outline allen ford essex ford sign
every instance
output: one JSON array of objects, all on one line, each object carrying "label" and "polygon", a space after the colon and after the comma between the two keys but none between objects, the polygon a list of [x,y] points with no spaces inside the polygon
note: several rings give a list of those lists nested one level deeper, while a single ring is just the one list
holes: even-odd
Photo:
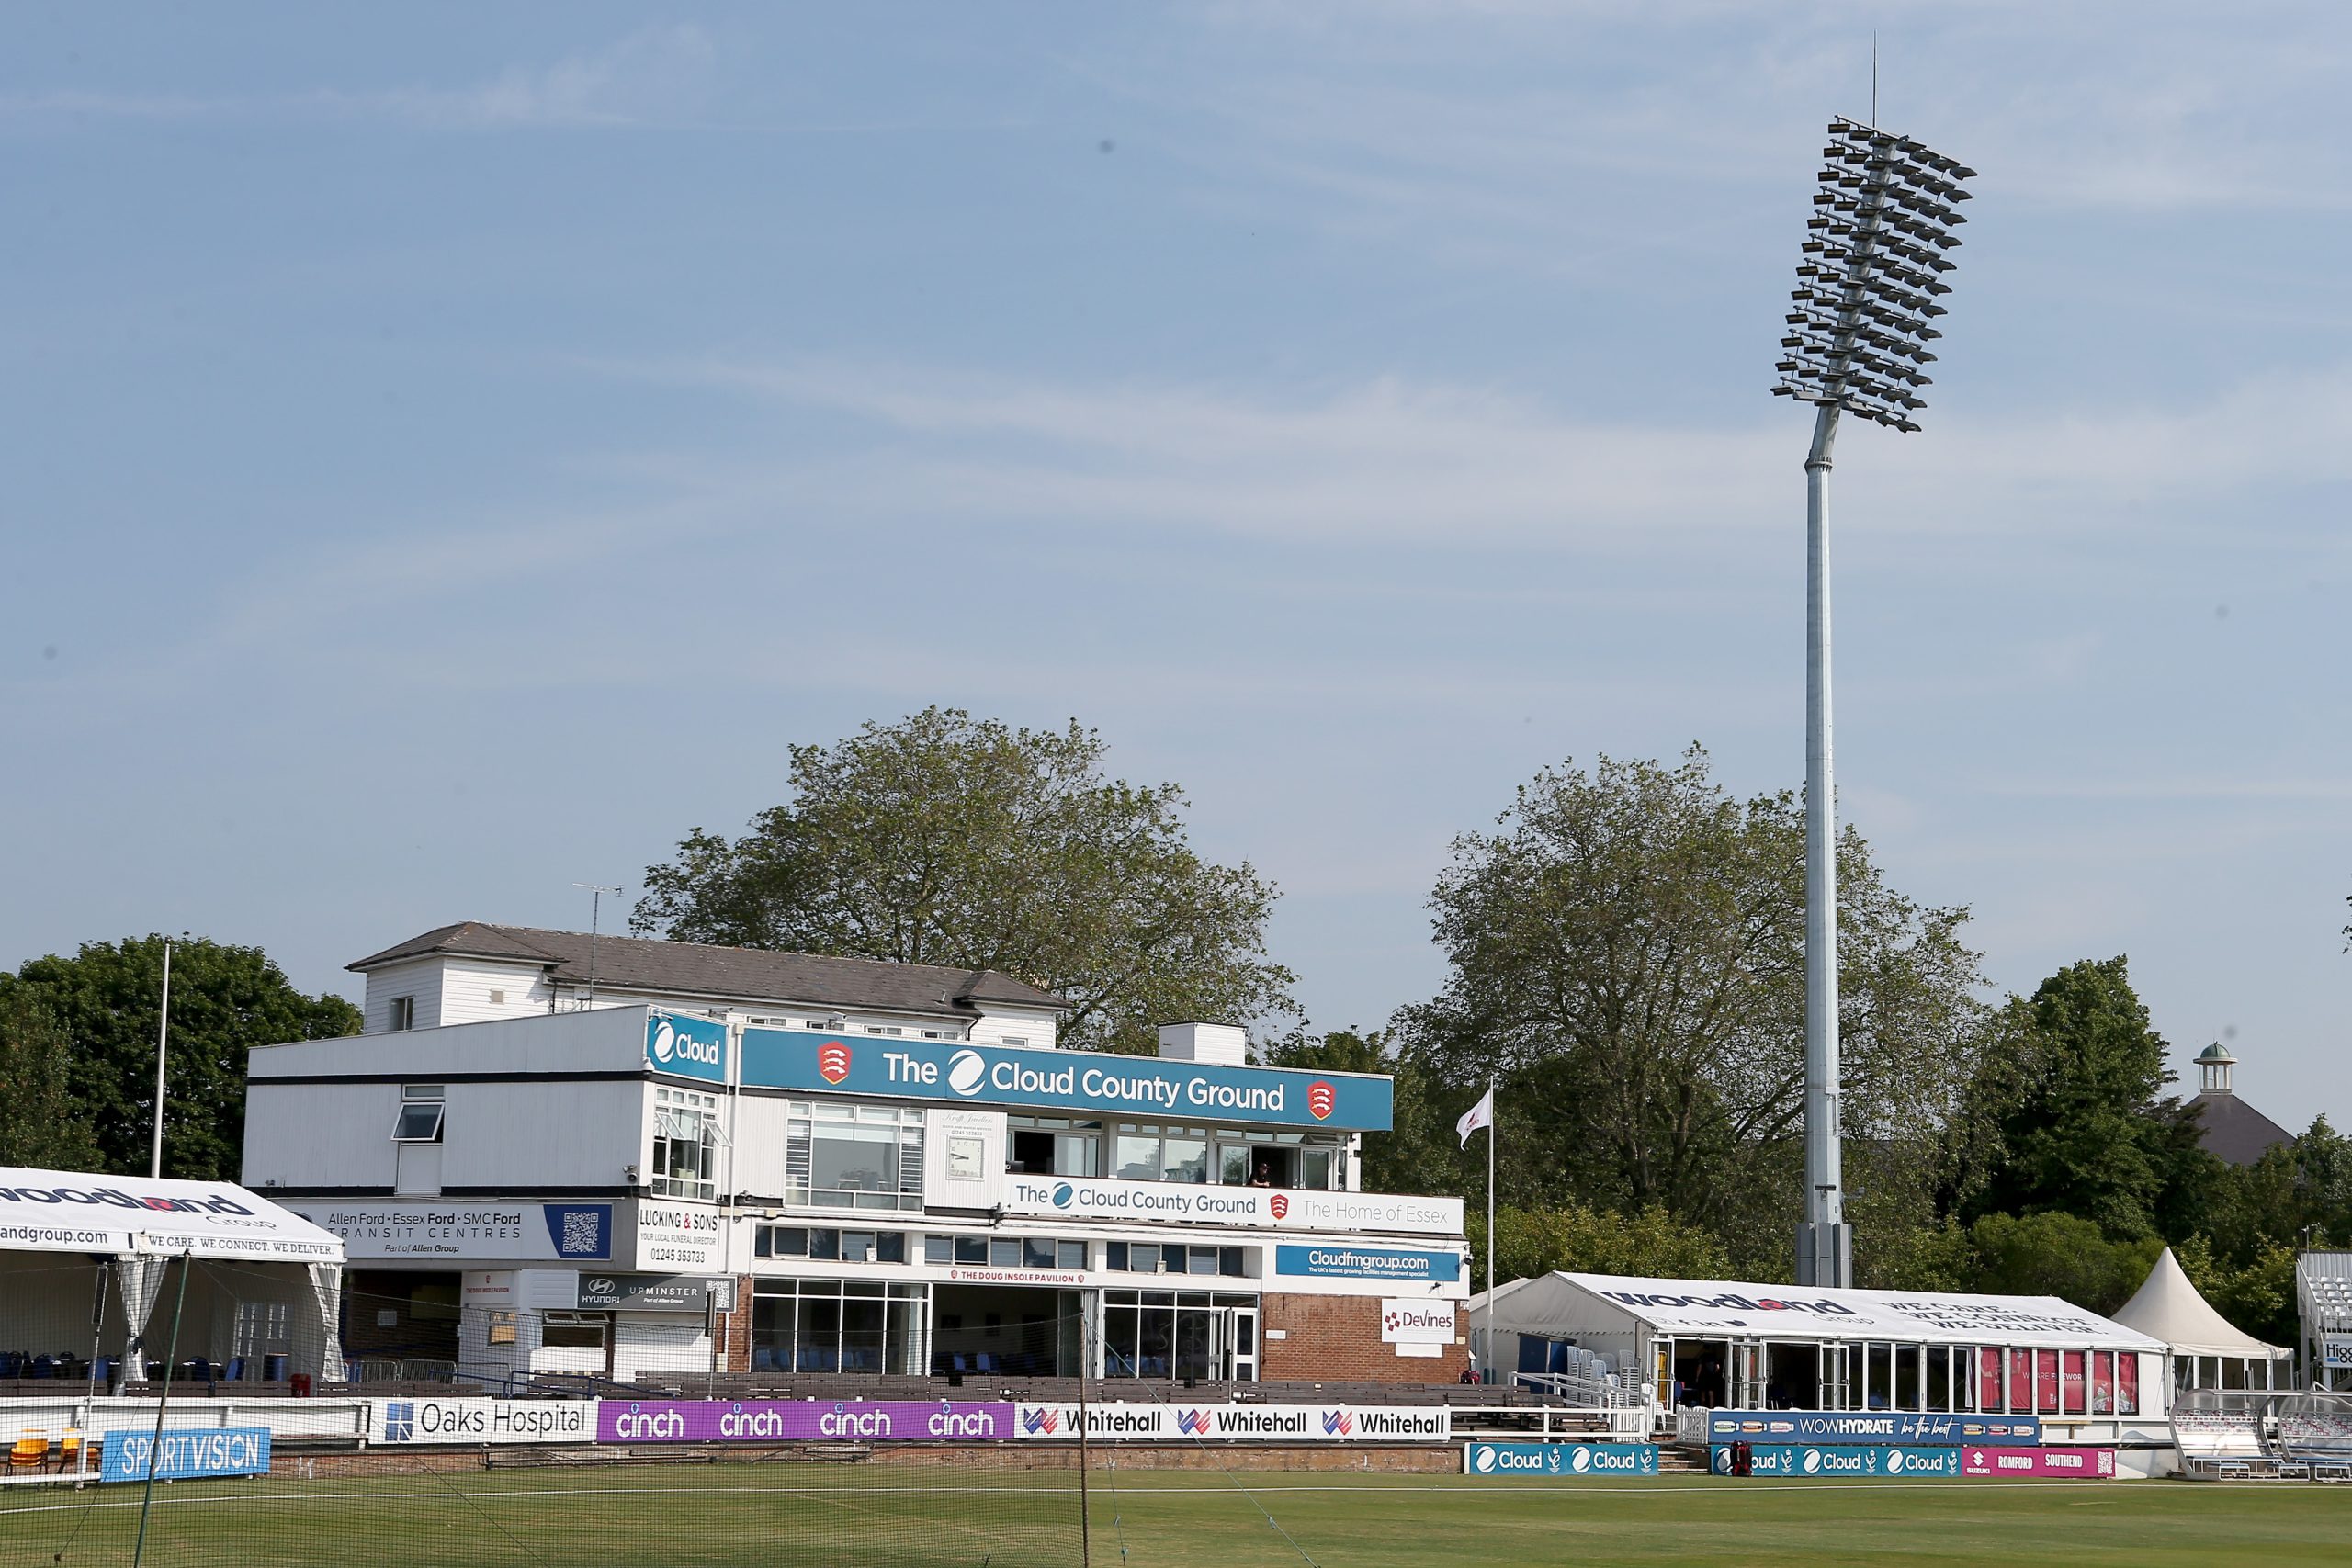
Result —
[{"label": "allen ford essex ford sign", "polygon": [[1393,1125],[1393,1093],[1387,1077],[1131,1056],[876,1037],[848,1038],[810,1031],[747,1028],[741,1036],[741,1083],[746,1086],[1104,1112],[1133,1116],[1384,1132]]},{"label": "allen ford essex ford sign", "polygon": [[1462,1234],[1463,1204],[1459,1198],[1406,1197],[1320,1190],[1013,1175],[1006,1178],[1004,1208],[1014,1215],[1119,1220],[1132,1219],[1308,1231],[1363,1232],[1456,1236]]}]

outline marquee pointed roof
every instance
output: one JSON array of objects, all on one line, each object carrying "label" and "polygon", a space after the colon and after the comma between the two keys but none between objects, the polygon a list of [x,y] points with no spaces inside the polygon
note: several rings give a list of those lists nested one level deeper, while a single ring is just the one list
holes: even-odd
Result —
[{"label": "marquee pointed roof", "polygon": [[2282,1348],[2266,1344],[2233,1325],[2208,1303],[2190,1281],[2167,1246],[2142,1286],[2129,1302],[2112,1314],[2112,1320],[2167,1344],[2175,1353],[2230,1357],[2276,1357],[2287,1354]]}]

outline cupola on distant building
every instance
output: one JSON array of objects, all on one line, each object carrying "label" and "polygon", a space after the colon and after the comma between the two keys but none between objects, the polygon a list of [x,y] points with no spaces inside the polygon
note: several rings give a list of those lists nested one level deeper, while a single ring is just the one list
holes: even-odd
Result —
[{"label": "cupola on distant building", "polygon": [[2256,1165],[2271,1147],[2292,1141],[2294,1135],[2237,1096],[2232,1079],[2237,1058],[2218,1041],[2205,1048],[2195,1060],[2200,1076],[2200,1092],[2188,1103],[2199,1113],[2200,1143],[2207,1151],[2225,1162],[2240,1167]]}]

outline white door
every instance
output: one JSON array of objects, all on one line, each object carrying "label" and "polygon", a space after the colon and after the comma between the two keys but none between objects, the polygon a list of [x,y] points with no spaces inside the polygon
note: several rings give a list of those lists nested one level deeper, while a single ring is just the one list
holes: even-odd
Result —
[{"label": "white door", "polygon": [[1258,1376],[1259,1309],[1253,1305],[1227,1308],[1224,1338],[1227,1359],[1225,1374],[1232,1382],[1255,1382]]}]

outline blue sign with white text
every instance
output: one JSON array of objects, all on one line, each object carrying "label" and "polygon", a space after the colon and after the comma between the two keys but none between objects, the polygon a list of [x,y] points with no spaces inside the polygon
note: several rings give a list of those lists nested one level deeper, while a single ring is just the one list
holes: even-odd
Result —
[{"label": "blue sign with white text", "polygon": [[1388,1131],[1393,1122],[1393,1087],[1385,1077],[1210,1064],[1161,1058],[971,1044],[891,1037],[851,1039],[810,1031],[748,1027],[742,1033],[741,1083],[746,1086],[1028,1107],[1081,1110],[1134,1117],[1370,1131]]},{"label": "blue sign with white text", "polygon": [[727,1026],[718,1021],[655,1012],[648,1018],[646,1050],[647,1062],[657,1071],[721,1084],[726,1078]]},{"label": "blue sign with white text", "polygon": [[2036,1416],[1875,1411],[1716,1410],[1709,1414],[1710,1442],[1842,1445],[2033,1445],[2041,1443],[2041,1426]]},{"label": "blue sign with white text", "polygon": [[1464,1450],[1464,1474],[1487,1477],[1616,1478],[1648,1478],[1658,1474],[1658,1449],[1651,1444],[1510,1441],[1468,1443]]},{"label": "blue sign with white text", "polygon": [[271,1432],[267,1427],[166,1430],[158,1438],[152,1428],[109,1431],[104,1435],[100,1475],[101,1482],[146,1481],[152,1455],[155,1479],[167,1481],[267,1473],[270,1466]]},{"label": "blue sign with white text", "polygon": [[[1883,1447],[1759,1444],[1751,1446],[1751,1474],[1761,1477],[1822,1478],[1958,1476],[1961,1472],[1961,1450],[1951,1446]],[[1734,1450],[1730,1445],[1716,1445],[1711,1452],[1711,1466],[1717,1474],[1733,1474]]]},{"label": "blue sign with white text", "polygon": [[1462,1260],[1458,1252],[1361,1247],[1335,1244],[1281,1245],[1276,1247],[1276,1271],[1277,1275],[1433,1281],[1451,1281],[1459,1278]]}]

